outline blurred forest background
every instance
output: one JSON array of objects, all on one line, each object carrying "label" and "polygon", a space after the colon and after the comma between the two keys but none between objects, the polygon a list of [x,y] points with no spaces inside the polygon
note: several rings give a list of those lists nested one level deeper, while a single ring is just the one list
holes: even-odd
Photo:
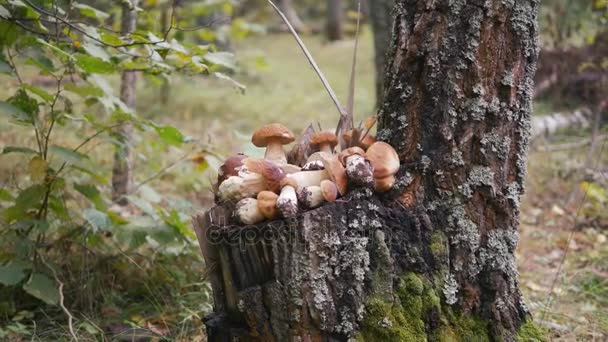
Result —
[{"label": "blurred forest background", "polygon": [[[0,340],[111,340],[149,338],[160,340],[205,341],[202,319],[211,308],[211,291],[205,280],[205,267],[189,221],[190,214],[212,205],[215,173],[223,158],[237,152],[261,155],[249,142],[251,132],[265,123],[281,122],[297,133],[311,123],[324,129],[334,128],[338,117],[329,98],[294,41],[265,0],[78,0],[0,0],[0,215]],[[535,318],[558,341],[598,341],[608,339],[608,153],[604,146],[608,134],[605,117],[608,110],[608,9],[606,0],[542,0],[540,21],[542,48],[535,87],[534,134],[530,153],[528,185],[522,212],[518,255],[521,284]],[[276,0],[301,34],[336,91],[346,98],[357,15],[355,0]],[[377,65],[371,23],[388,1],[369,0],[362,3],[362,22],[355,103],[355,121],[375,114]],[[384,52],[389,36],[376,37],[377,50]]]}]

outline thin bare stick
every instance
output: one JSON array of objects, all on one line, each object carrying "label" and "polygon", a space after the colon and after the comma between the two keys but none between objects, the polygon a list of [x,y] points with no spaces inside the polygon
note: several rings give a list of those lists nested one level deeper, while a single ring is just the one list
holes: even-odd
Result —
[{"label": "thin bare stick", "polygon": [[59,278],[55,269],[48,264],[45,259],[41,257],[40,259],[45,266],[50,269],[56,282],[57,282],[59,286],[58,290],[59,294],[59,304],[64,312],[68,317],[68,328],[71,336],[74,341],[78,341],[78,337],[75,333],[73,325],[73,317],[71,313],[67,308],[64,303],[65,296],[63,292],[64,284]]},{"label": "thin bare stick", "polygon": [[340,103],[335,93],[331,87],[329,83],[314,60],[314,59],[294,28],[286,17],[282,12],[271,0],[267,0],[268,2],[274,9],[279,15],[290,31],[298,44],[305,55],[308,61],[320,79],[339,112],[341,117],[347,115],[345,110]]},{"label": "thin bare stick", "polygon": [[340,144],[341,149],[347,148],[347,144],[342,134],[354,128],[353,119],[354,121],[354,101],[356,78],[355,74],[357,61],[357,55],[359,38],[360,20],[361,13],[360,10],[360,0],[358,3],[358,12],[355,37],[355,44],[353,54],[353,60],[352,60],[348,93],[347,100],[346,116],[341,116],[335,133],[338,137]]},{"label": "thin bare stick", "polygon": [[354,104],[354,100],[356,79],[356,74],[357,56],[359,40],[360,20],[361,13],[360,8],[361,5],[359,0],[358,5],[358,9],[356,29],[355,39],[355,43],[351,68],[350,80],[349,85],[349,91],[347,99],[347,115],[349,116],[349,120],[347,120],[346,125],[348,129],[352,129],[353,127]]}]

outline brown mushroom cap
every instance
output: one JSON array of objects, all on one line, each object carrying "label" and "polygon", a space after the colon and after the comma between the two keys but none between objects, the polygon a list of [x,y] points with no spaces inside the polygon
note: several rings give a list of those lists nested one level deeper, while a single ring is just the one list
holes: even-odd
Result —
[{"label": "brown mushroom cap", "polygon": [[321,154],[323,163],[326,171],[329,173],[330,180],[334,182],[337,187],[340,194],[345,195],[347,191],[347,185],[348,181],[344,167],[340,162],[337,157],[337,156],[322,152]]},{"label": "brown mushroom cap", "polygon": [[319,146],[323,144],[328,144],[330,145],[332,149],[336,146],[338,141],[336,136],[334,133],[330,132],[322,132],[315,134],[310,140],[310,145],[313,146]]},{"label": "brown mushroom cap", "polygon": [[241,162],[246,166],[249,171],[262,175],[266,184],[267,188],[271,190],[276,192],[280,191],[280,184],[281,180],[285,178],[285,172],[280,167],[273,163],[267,160],[261,159],[250,158],[246,158]]},{"label": "brown mushroom cap", "polygon": [[275,193],[271,191],[261,191],[257,196],[258,204],[258,208],[267,219],[275,219],[278,215],[278,210],[276,206],[276,203],[279,196]]},{"label": "brown mushroom cap", "polygon": [[338,190],[336,184],[329,180],[323,180],[320,185],[323,197],[327,202],[334,202],[337,198],[338,194]]},{"label": "brown mushroom cap", "polygon": [[221,165],[218,171],[218,184],[220,184],[226,179],[231,176],[238,176],[238,168],[243,167],[243,160],[248,157],[241,153],[229,157],[225,160],[224,164]]},{"label": "brown mushroom cap", "polygon": [[345,166],[346,166],[346,158],[347,158],[355,154],[363,157],[365,156],[365,152],[362,148],[358,147],[354,146],[356,147],[351,147],[341,151],[338,156],[339,161]]},{"label": "brown mushroom cap", "polygon": [[286,127],[280,124],[275,123],[264,126],[255,131],[252,137],[252,142],[255,146],[260,147],[266,147],[271,140],[279,141],[283,145],[293,142],[295,138],[292,132]]},{"label": "brown mushroom cap", "polygon": [[394,175],[399,170],[400,164],[399,158],[396,152],[392,146],[384,142],[376,142],[370,146],[366,153],[366,158],[370,161],[374,168],[374,178],[382,178]]}]

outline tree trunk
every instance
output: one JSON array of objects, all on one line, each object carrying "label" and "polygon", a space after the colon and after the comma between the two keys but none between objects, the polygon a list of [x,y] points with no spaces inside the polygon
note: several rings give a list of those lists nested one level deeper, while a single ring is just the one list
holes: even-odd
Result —
[{"label": "tree trunk", "polygon": [[326,31],[329,41],[336,41],[342,39],[343,34],[342,25],[343,18],[342,0],[326,0],[327,8],[327,16]]},{"label": "tree trunk", "polygon": [[376,79],[376,102],[378,107],[382,104],[384,87],[385,63],[387,53],[389,49],[393,20],[391,12],[393,8],[395,0],[374,0],[369,2],[369,14],[374,36],[375,57]]},{"label": "tree trunk", "polygon": [[[170,26],[172,7],[170,3],[165,3],[161,5],[161,15],[160,19],[161,25],[161,33],[165,34],[168,30]],[[168,103],[170,94],[170,87],[169,76],[167,75],[163,80],[161,85],[160,92],[160,103],[165,106]]]},{"label": "tree trunk", "polygon": [[[128,202],[125,196],[131,191],[133,180],[133,129],[133,125],[129,122],[125,121],[117,128],[116,135],[119,142],[114,153],[114,162],[112,180],[112,199],[121,205],[126,205]],[[136,71],[126,70],[122,73],[121,80],[120,97],[123,103],[132,110],[135,110],[136,102],[136,84],[137,76]],[[123,36],[127,36],[135,30],[137,15],[136,9],[139,0],[133,0],[129,1],[124,1],[122,6],[123,16],[121,25],[121,29]]]},{"label": "tree trunk", "polygon": [[294,7],[293,8],[292,0],[280,0],[279,7],[285,15],[293,27],[297,32],[303,32],[307,31],[307,29],[303,22],[300,19]]},{"label": "tree trunk", "polygon": [[488,0],[482,4],[472,1],[396,0],[395,25],[387,69],[386,97],[379,113],[378,138],[395,146],[402,163],[396,187],[386,194],[376,194],[368,189],[352,189],[344,199],[301,214],[294,220],[277,220],[247,227],[232,225],[228,206],[219,206],[193,219],[209,269],[214,295],[214,313],[205,321],[210,341],[254,340],[259,341],[345,341],[350,338],[368,341],[506,341],[544,339],[532,323],[519,289],[514,252],[518,242],[519,203],[525,177],[533,79],[537,57],[537,0]]}]

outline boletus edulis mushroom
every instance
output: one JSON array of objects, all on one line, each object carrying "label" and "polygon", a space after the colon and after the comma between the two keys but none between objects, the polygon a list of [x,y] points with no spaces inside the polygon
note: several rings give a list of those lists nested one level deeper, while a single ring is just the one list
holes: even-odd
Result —
[{"label": "boletus edulis mushroom", "polygon": [[258,147],[266,147],[264,159],[272,161],[278,164],[287,164],[287,160],[283,145],[293,142],[295,138],[292,132],[283,125],[275,123],[264,126],[255,131],[251,140],[254,145]]},{"label": "boletus edulis mushroom", "polygon": [[395,175],[399,169],[400,163],[398,155],[392,146],[384,142],[376,142],[369,147],[365,155],[372,165],[374,170],[375,186],[375,190],[379,192],[385,192],[391,189],[395,182]]}]

